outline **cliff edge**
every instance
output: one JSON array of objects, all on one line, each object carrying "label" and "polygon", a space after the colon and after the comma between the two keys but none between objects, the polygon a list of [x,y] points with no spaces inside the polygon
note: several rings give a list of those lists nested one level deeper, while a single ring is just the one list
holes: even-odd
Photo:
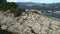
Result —
[{"label": "cliff edge", "polygon": [[12,32],[12,34],[60,34],[60,21],[54,20],[45,16],[42,15],[35,12],[27,12],[21,13],[23,14],[19,17],[14,17],[13,14],[9,14],[0,12],[0,27],[2,30],[6,30],[7,31]]}]

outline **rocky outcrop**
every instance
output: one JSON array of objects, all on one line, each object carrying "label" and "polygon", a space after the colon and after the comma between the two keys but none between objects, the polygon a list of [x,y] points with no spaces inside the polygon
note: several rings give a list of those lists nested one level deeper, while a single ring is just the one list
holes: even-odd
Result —
[{"label": "rocky outcrop", "polygon": [[42,15],[35,12],[27,12],[21,13],[23,14],[19,17],[13,17],[13,14],[8,14],[0,12],[0,27],[2,30],[6,30],[7,31],[12,32],[12,34],[60,34],[60,21],[54,20],[45,16],[42,16]]}]

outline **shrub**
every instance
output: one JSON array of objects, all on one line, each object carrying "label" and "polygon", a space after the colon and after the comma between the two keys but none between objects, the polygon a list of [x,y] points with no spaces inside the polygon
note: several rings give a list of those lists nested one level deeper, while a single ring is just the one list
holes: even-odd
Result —
[{"label": "shrub", "polygon": [[25,11],[25,9],[18,8],[18,5],[16,3],[12,2],[6,2],[6,0],[0,0],[0,10],[4,11],[9,10],[10,10],[11,13],[14,13],[14,16],[17,17],[21,15],[23,11],[24,13]]}]

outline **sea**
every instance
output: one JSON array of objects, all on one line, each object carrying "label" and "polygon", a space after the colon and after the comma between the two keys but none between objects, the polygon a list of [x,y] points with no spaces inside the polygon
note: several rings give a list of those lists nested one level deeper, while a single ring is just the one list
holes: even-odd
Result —
[{"label": "sea", "polygon": [[60,19],[60,14],[58,13],[59,14],[55,13],[43,13],[43,15],[53,17],[59,19]]}]

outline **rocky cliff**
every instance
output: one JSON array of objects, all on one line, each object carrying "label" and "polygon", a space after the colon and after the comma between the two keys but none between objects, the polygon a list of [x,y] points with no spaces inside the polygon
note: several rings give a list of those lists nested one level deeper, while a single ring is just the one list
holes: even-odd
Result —
[{"label": "rocky cliff", "polygon": [[60,34],[60,21],[55,20],[47,17],[35,12],[27,12],[21,13],[23,14],[19,17],[14,17],[13,14],[8,13],[10,14],[0,12],[0,29],[5,30],[11,32],[13,33],[11,34]]}]

